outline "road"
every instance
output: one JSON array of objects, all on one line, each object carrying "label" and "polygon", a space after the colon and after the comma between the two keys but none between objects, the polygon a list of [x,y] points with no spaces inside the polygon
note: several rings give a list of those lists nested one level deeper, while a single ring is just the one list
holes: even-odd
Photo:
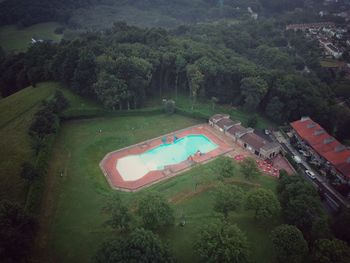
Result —
[{"label": "road", "polygon": [[[290,145],[289,141],[286,140],[283,135],[279,132],[274,132],[273,134],[274,140],[280,143],[284,149],[288,152],[293,156],[297,156],[301,159],[301,163],[299,165],[303,172],[301,175],[307,180],[311,182],[317,189],[322,191],[327,202],[328,208],[332,208],[334,210],[338,210],[340,206],[344,206],[350,209],[350,201],[345,198],[330,186],[324,176],[321,175],[311,167],[294,147]],[[314,172],[316,179],[312,180],[305,172],[306,169]]]}]

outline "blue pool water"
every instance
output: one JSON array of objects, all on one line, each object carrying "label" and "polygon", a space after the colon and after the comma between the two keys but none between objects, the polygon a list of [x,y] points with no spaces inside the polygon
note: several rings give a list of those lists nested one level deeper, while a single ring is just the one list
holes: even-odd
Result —
[{"label": "blue pool water", "polygon": [[157,147],[143,153],[139,155],[141,162],[145,165],[151,170],[162,170],[165,166],[179,163],[186,160],[190,156],[195,154],[199,150],[202,154],[207,153],[219,147],[215,144],[204,135],[188,135],[188,136],[178,139],[173,143],[167,144],[163,144]]}]

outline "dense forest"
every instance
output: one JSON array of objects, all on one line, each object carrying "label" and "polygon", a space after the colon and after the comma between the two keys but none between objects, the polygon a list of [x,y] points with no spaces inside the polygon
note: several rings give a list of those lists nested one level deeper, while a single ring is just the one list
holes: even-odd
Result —
[{"label": "dense forest", "polygon": [[[259,111],[278,123],[294,120],[308,114],[341,139],[348,139],[349,122],[350,116],[335,106],[335,97],[329,85],[334,81],[334,76],[320,67],[318,60],[320,52],[316,43],[305,40],[302,34],[294,33],[285,34],[276,21],[267,19],[258,21],[248,19],[238,23],[230,23],[202,24],[182,26],[170,31],[162,29],[141,29],[121,22],[104,31],[86,33],[74,41],[64,41],[59,44],[41,43],[33,45],[27,52],[8,56],[2,55],[0,69],[2,73],[0,83],[2,96],[7,96],[31,84],[46,80],[57,80],[79,94],[97,99],[110,109],[125,109],[142,107],[146,98],[156,95],[161,96],[170,92],[187,94],[193,98],[218,98],[219,102],[241,107],[247,111]],[[303,70],[305,66],[312,70],[308,75]]]}]

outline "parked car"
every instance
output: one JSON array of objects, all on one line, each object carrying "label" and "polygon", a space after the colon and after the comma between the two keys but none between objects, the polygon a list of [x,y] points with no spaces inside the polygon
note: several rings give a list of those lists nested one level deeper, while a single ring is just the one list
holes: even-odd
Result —
[{"label": "parked car", "polygon": [[302,162],[301,158],[298,156],[294,155],[293,158],[296,163],[299,164]]},{"label": "parked car", "polygon": [[311,155],[308,153],[303,150],[299,150],[299,151],[304,157],[308,157]]},{"label": "parked car", "polygon": [[311,171],[309,170],[305,170],[305,172],[311,179],[315,180],[316,178],[315,174]]}]

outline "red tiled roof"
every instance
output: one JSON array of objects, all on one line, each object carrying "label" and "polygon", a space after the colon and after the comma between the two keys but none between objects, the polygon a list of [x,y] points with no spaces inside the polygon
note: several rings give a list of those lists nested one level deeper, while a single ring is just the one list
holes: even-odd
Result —
[{"label": "red tiled roof", "polygon": [[302,118],[301,120],[295,121],[290,124],[293,128],[303,140],[307,142],[317,153],[328,161],[341,173],[345,176],[350,178],[350,150],[345,147],[338,141],[331,136],[318,124],[309,118]]}]

